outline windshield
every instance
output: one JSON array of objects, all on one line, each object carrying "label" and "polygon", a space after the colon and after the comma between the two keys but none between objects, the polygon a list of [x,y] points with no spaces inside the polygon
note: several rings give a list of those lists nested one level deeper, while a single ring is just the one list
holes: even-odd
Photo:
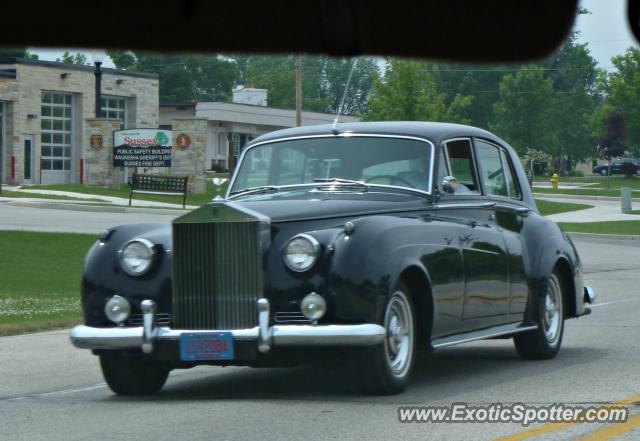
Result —
[{"label": "windshield", "polygon": [[304,184],[333,179],[356,181],[373,184],[406,187],[429,192],[432,155],[432,147],[430,143],[422,140],[390,137],[358,136],[330,136],[282,141],[259,145],[247,150],[239,167],[238,174],[229,192],[233,193],[262,186],[280,186]]}]

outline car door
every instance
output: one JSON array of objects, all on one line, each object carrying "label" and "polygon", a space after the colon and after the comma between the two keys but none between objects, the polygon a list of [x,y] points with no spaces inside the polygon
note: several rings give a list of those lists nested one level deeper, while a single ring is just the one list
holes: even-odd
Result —
[{"label": "car door", "polygon": [[504,323],[508,310],[509,290],[507,272],[507,253],[504,240],[495,221],[495,204],[483,195],[479,173],[471,138],[457,138],[445,141],[441,146],[442,162],[447,165],[439,169],[438,178],[441,182],[445,174],[456,178],[459,186],[454,192],[446,192],[443,188],[437,206],[442,214],[456,219],[457,231],[456,241],[463,259],[465,277],[462,314],[462,330],[467,331]]},{"label": "car door", "polygon": [[526,218],[531,210],[523,204],[521,186],[514,171],[513,160],[506,149],[491,141],[475,138],[474,142],[486,195],[494,202],[495,223],[504,240],[507,253],[507,273],[509,289],[505,322],[515,322],[521,320],[526,307],[528,288],[525,268],[530,265],[526,261],[528,254],[524,248],[524,242],[521,235]]}]

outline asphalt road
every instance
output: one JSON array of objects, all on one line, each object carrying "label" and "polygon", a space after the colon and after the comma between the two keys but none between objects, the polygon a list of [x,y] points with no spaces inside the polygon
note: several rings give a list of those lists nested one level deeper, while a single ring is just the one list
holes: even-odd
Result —
[{"label": "asphalt road", "polygon": [[53,202],[49,204],[30,204],[18,201],[0,203],[0,230],[13,230],[84,233],[89,234],[96,234],[108,227],[129,223],[153,221],[170,221],[185,212],[180,210],[160,209],[144,209],[140,208],[132,209],[127,208],[68,205]]},{"label": "asphalt road", "polygon": [[[639,402],[630,409],[640,415],[640,242],[605,241],[580,239],[576,242],[585,263],[586,281],[595,288],[599,296],[592,315],[567,322],[563,347],[556,359],[545,361],[523,361],[518,358],[510,340],[496,340],[453,347],[420,357],[413,382],[404,394],[387,397],[371,397],[355,394],[349,381],[333,373],[305,367],[289,369],[216,368],[204,367],[186,371],[174,371],[162,392],[151,398],[124,398],[113,395],[103,383],[95,356],[70,346],[65,331],[0,338],[0,440],[12,441],[121,439],[150,440],[332,440],[490,440],[501,437],[510,441],[522,439],[529,429],[514,423],[454,424],[400,424],[397,418],[397,407],[403,405],[450,405],[459,401],[475,405],[495,403],[594,405],[628,399]],[[565,426],[536,426],[541,433],[534,440],[568,440],[591,434],[598,440],[610,439],[613,424],[572,424]],[[640,439],[640,425],[617,438],[628,441]]]}]

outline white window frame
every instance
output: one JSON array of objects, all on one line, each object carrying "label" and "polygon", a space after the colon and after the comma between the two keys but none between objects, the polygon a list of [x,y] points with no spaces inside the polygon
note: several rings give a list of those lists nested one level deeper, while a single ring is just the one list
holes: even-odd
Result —
[{"label": "white window frame", "polygon": [[[72,178],[74,174],[75,150],[75,127],[74,114],[75,108],[74,103],[75,99],[74,94],[65,92],[46,90],[41,90],[40,106],[42,107],[44,103],[42,98],[44,94],[62,95],[63,97],[70,96],[70,104],[65,103],[61,104],[45,103],[51,107],[52,114],[46,117],[41,114],[40,137],[40,150],[38,170],[43,171],[58,171],[69,172]],[[41,128],[43,119],[50,119],[53,125],[53,120],[62,120],[64,129],[55,131],[55,133],[61,133],[63,137],[63,142],[60,144],[56,143],[56,147],[61,147],[63,150],[63,156],[54,156],[53,151],[54,145],[53,140],[54,130],[53,128],[46,130]],[[42,163],[43,158],[52,161],[61,159],[63,162],[63,167],[60,171],[52,168],[42,169]],[[49,155],[46,156],[42,155],[42,149],[46,146],[42,139],[42,133],[47,133],[51,134],[51,141],[46,143],[51,150]],[[64,122],[68,119],[64,115],[64,108],[70,108],[70,117],[68,118],[71,123],[68,131],[64,127]],[[63,117],[53,117],[53,107],[63,107]],[[64,149],[68,146],[70,149],[70,156],[64,156]],[[68,133],[70,141],[68,145],[64,143],[64,136]],[[64,161],[69,159],[69,169],[64,169]]]},{"label": "white window frame", "polygon": [[[101,113],[105,118],[109,118],[108,113],[110,111],[120,113],[122,112],[124,118],[116,118],[121,120],[121,129],[127,129],[128,114],[127,97],[122,96],[110,95],[105,95],[101,95],[101,100],[107,101],[105,106],[101,101]],[[123,108],[117,107],[109,107],[109,100],[116,100],[121,101],[125,104]]]}]

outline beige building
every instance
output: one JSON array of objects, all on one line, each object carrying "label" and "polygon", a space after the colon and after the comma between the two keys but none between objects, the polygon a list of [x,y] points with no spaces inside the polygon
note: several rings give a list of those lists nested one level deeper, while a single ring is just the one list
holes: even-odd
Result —
[{"label": "beige building", "polygon": [[[0,59],[0,148],[2,163],[2,182],[15,184],[32,183],[48,184],[90,182],[87,160],[95,153],[91,146],[90,137],[95,132],[90,125],[95,125],[95,85],[94,66],[74,65],[36,60],[16,59]],[[157,75],[122,71],[104,68],[102,76],[101,120],[108,120],[111,126],[118,128],[154,128],[159,126],[159,83]],[[111,136],[106,130],[103,137]],[[105,146],[111,140],[105,139]]]}]

